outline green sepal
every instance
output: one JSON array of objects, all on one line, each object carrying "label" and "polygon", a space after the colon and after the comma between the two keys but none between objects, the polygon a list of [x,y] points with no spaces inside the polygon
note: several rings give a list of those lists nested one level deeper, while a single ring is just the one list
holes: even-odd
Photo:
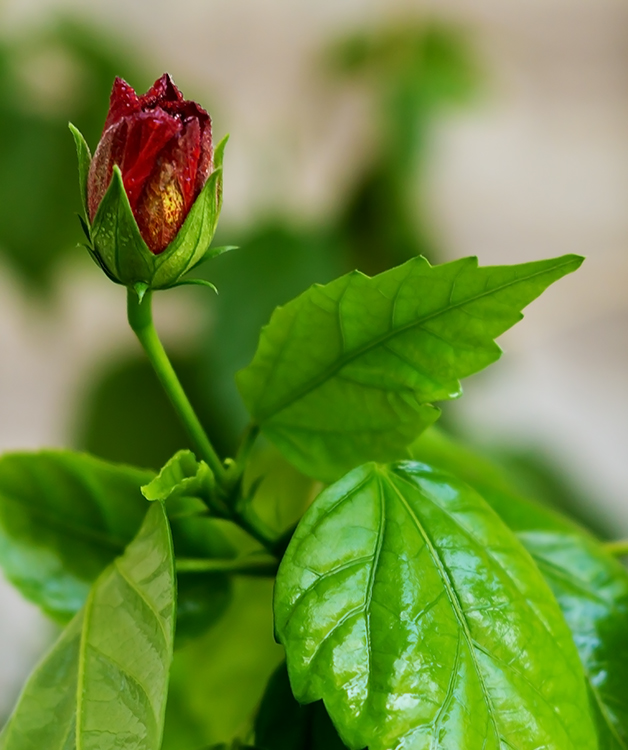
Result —
[{"label": "green sepal", "polygon": [[209,254],[209,257],[213,257],[212,251],[208,249],[215,233],[222,203],[222,161],[228,136],[225,136],[215,149],[214,160],[214,169],[190,210],[180,230],[164,252],[155,257],[155,271],[151,285],[154,289],[171,288],[185,272],[186,273]]},{"label": "green sepal", "polygon": [[149,285],[144,282],[137,282],[133,287],[134,290],[138,298],[139,303],[141,303],[145,295],[149,288]]},{"label": "green sepal", "polygon": [[147,500],[165,502],[170,501],[183,497],[194,497],[208,501],[214,493],[216,485],[215,478],[209,466],[203,461],[198,461],[192,452],[186,449],[178,451],[163,467],[157,477],[147,484],[141,487],[141,492]]},{"label": "green sepal", "polygon": [[86,237],[87,241],[89,244],[88,250],[92,251],[91,244],[91,235],[89,226],[86,220],[79,214],[77,214],[83,232]]},{"label": "green sepal", "polygon": [[210,288],[218,295],[218,289],[213,283],[208,280],[202,279],[185,279],[176,282],[169,288],[175,288],[177,287],[190,285],[203,286]]},{"label": "green sepal", "polygon": [[152,286],[156,257],[150,250],[143,239],[134,216],[124,187],[120,167],[114,165],[110,184],[99,206],[91,228],[91,233],[94,250],[114,279],[127,286],[132,286],[139,282],[143,282]]},{"label": "green sepal", "polygon": [[86,217],[88,216],[87,203],[87,185],[88,177],[92,156],[88,145],[85,139],[78,129],[71,123],[67,123],[74,139],[77,153],[79,176],[79,182],[82,206]]},{"label": "green sepal", "polygon": [[234,250],[239,249],[239,246],[227,245],[228,246],[213,247],[209,248],[206,252],[193,266],[188,269],[190,271],[198,267],[209,260],[230,251]]}]

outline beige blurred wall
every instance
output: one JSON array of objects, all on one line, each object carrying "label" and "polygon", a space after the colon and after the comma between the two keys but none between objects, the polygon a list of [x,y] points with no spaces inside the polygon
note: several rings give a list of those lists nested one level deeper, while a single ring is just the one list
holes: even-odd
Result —
[{"label": "beige blurred wall", "polygon": [[[165,69],[194,89],[190,94],[215,97],[217,133],[230,131],[225,220],[245,223],[258,214],[285,205],[307,219],[333,209],[334,201],[370,140],[369,108],[361,94],[323,82],[315,62],[322,43],[332,35],[407,13],[420,15],[429,11],[469,26],[489,76],[486,91],[474,108],[444,118],[435,139],[429,174],[434,224],[451,258],[475,253],[483,263],[519,262],[575,251],[589,258],[579,273],[562,281],[530,309],[526,321],[501,340],[508,354],[485,374],[468,380],[465,397],[457,406],[470,424],[481,425],[493,436],[528,437],[547,447],[598,500],[600,514],[614,520],[618,533],[628,533],[628,389],[628,2],[609,0],[488,0],[484,2],[445,0],[428,4],[382,0],[180,0],[176,3],[115,0],[88,2],[52,0],[5,0],[0,6],[0,26],[4,34],[40,22],[63,8],[122,32],[159,75]],[[0,282],[0,449],[65,443],[69,428],[65,412],[89,369],[112,349],[133,345],[125,329],[120,295],[91,270],[71,272],[57,320],[31,307],[4,270]],[[32,609],[13,600],[10,618],[0,614],[4,636],[0,641],[0,696],[9,696],[34,648],[24,623],[37,621]],[[174,339],[190,308],[178,299],[167,316]],[[10,644],[25,642],[16,666],[9,668]],[[94,339],[89,321],[100,320],[98,337]]]}]

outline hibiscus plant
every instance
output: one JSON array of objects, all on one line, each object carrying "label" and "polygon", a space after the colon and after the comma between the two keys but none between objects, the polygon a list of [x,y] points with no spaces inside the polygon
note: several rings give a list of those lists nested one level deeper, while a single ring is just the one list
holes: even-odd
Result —
[{"label": "hibiscus plant", "polygon": [[[553,283],[579,268],[583,259],[573,255],[510,266],[481,267],[473,257],[433,266],[420,256],[372,277],[356,271],[308,289],[275,312],[261,332],[256,354],[236,379],[251,420],[234,457],[219,456],[174,370],[153,326],[151,308],[154,291],[208,281],[187,275],[199,264],[233,247],[211,247],[221,207],[224,140],[214,147],[209,114],[185,98],[166,74],[142,97],[121,79],[116,79],[102,137],[93,155],[79,131],[71,126],[77,149],[87,251],[110,279],[127,288],[128,320],[190,438],[158,473],[59,449],[0,457],[0,562],[9,581],[65,628],[29,679],[0,737],[0,750],[160,750],[174,649],[214,624],[224,609],[220,585],[240,576],[274,578],[274,635],[286,653],[252,717],[230,746],[278,750],[342,748],[380,750],[618,750],[628,748],[628,694],[623,667],[628,663],[628,574],[617,558],[627,549],[621,544],[603,544],[585,529],[515,490],[501,469],[433,426],[441,413],[435,404],[460,396],[460,380],[496,361],[502,353],[494,340],[522,318],[522,310]],[[275,468],[253,469],[260,446],[270,446],[306,480],[307,490],[290,499],[294,523],[272,524],[259,507],[259,483]]]}]

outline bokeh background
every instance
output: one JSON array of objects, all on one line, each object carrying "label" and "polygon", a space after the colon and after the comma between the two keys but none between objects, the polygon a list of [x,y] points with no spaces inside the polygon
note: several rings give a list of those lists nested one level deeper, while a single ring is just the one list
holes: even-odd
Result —
[{"label": "bokeh background", "polygon": [[[245,420],[231,376],[252,357],[258,332],[274,307],[308,287],[356,267],[372,274],[422,252],[434,263],[475,254],[483,264],[523,262],[573,252],[588,256],[585,265],[532,305],[523,322],[500,340],[507,355],[489,370],[466,381],[464,398],[446,407],[443,423],[503,462],[520,485],[541,500],[561,506],[605,536],[628,534],[628,99],[628,3],[617,0],[442,0],[432,3],[407,0],[179,0],[175,3],[119,0],[0,0],[0,450],[57,446],[86,449],[107,458],[155,467],[186,442],[125,325],[124,291],[108,282],[80,247],[75,157],[66,122],[72,120],[95,147],[105,115],[113,75],[121,75],[142,91],[166,69],[188,97],[202,102],[213,115],[215,136],[231,133],[225,169],[225,202],[217,244],[239,244],[240,249],[213,262],[204,271],[221,289],[217,298],[206,290],[175,290],[157,297],[157,323],[217,445],[228,452]],[[175,666],[165,748],[186,750],[226,738],[243,725],[280,653],[272,643],[268,585],[240,580],[226,617],[200,640],[179,651]],[[0,579],[0,725],[26,675],[56,630]],[[290,494],[301,479],[287,471],[281,492]],[[185,692],[194,666],[202,689]]]}]

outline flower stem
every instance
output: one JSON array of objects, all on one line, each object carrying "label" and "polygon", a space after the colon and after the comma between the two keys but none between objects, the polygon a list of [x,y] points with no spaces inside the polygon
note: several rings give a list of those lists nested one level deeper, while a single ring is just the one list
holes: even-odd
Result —
[{"label": "flower stem", "polygon": [[127,304],[127,313],[130,326],[136,335],[148,357],[155,372],[186,430],[198,457],[205,460],[214,473],[218,484],[223,484],[225,476],[225,469],[218,455],[211,444],[173,368],[154,327],[152,316],[152,293],[148,289],[141,299],[134,289],[128,287]]},{"label": "flower stem", "polygon": [[628,557],[628,539],[623,539],[625,540],[621,540],[610,542],[608,542],[603,545],[604,549],[610,554],[617,557]]}]

